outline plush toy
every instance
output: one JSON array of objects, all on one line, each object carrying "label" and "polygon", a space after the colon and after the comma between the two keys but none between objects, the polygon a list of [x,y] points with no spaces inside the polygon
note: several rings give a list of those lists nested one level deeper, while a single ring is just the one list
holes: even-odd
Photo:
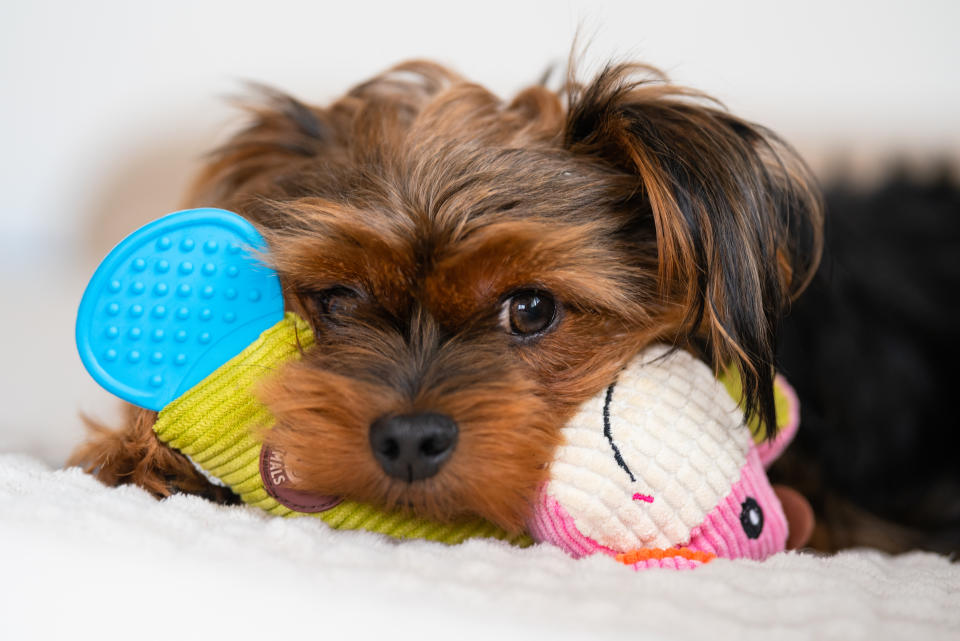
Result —
[{"label": "plush toy", "polygon": [[[774,440],[755,442],[732,395],[705,364],[685,352],[657,344],[642,352],[604,393],[584,404],[577,415],[563,428],[563,444],[558,449],[529,525],[533,538],[558,545],[576,557],[602,552],[636,568],[656,566],[683,568],[697,566],[716,557],[761,559],[786,548],[788,525],[780,500],[767,480],[765,468],[791,440],[799,423],[796,397],[784,380],[778,376],[775,389],[780,430]],[[736,390],[736,378],[727,383]]]},{"label": "plush toy", "polygon": [[[283,454],[262,446],[260,436],[274,420],[255,396],[256,383],[313,344],[308,324],[284,310],[277,276],[256,258],[265,248],[261,235],[241,217],[222,210],[204,209],[173,213],[134,232],[107,256],[88,285],[78,313],[76,336],[81,358],[91,375],[108,390],[130,402],[160,411],[154,429],[160,440],[187,456],[212,482],[230,487],[244,502],[280,516],[315,515],[334,528],[369,530],[392,536],[456,543],[472,537],[495,537],[523,546],[533,542],[527,534],[511,535],[490,523],[476,518],[440,524],[334,497],[312,495],[293,489]],[[739,397],[736,378],[719,383],[706,366],[684,352],[655,346],[640,355],[603,394],[585,404],[563,431],[564,438],[528,526],[534,539],[558,545],[576,557],[601,551],[635,567],[694,567],[716,556],[762,558],[784,548],[787,528],[781,504],[767,481],[762,465],[776,456],[797,428],[796,402],[788,388],[778,379],[778,413],[784,427],[776,440],[755,444],[733,397]]]}]

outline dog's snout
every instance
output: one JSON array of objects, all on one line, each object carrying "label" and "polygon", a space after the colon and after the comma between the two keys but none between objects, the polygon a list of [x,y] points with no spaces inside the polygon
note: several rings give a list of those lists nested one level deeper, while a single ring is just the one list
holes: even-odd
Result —
[{"label": "dog's snout", "polygon": [[458,438],[458,427],[455,421],[446,415],[428,412],[415,414],[384,416],[373,422],[370,428],[370,443],[375,457],[386,474],[392,477],[412,482],[434,476],[455,449]]}]

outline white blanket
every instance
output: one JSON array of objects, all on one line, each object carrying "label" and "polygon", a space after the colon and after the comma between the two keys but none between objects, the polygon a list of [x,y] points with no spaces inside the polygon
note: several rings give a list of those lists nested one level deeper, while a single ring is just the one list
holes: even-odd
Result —
[{"label": "white blanket", "polygon": [[473,541],[454,547],[417,541],[399,543],[371,533],[332,531],[317,519],[273,519],[251,508],[218,506],[195,497],[176,496],[159,503],[137,487],[107,488],[75,469],[57,470],[24,455],[0,455],[0,566],[3,577],[0,599],[0,638],[87,639],[358,638],[385,639],[537,639],[541,638],[722,639],[960,639],[960,566],[936,555],[915,553],[895,558],[864,550],[825,558],[807,554],[786,553],[762,562],[717,560],[695,571],[650,570],[638,573],[600,557],[576,561],[554,548],[515,549],[499,542]]}]

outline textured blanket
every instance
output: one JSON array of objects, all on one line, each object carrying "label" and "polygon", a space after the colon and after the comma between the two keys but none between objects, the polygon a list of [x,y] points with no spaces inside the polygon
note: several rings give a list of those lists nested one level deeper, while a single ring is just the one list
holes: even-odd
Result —
[{"label": "textured blanket", "polygon": [[638,639],[960,639],[960,565],[939,556],[917,553],[894,558],[870,551],[853,551],[831,557],[786,552],[763,562],[718,560],[693,571],[653,570],[634,572],[603,556],[576,560],[547,545],[520,550],[496,541],[472,541],[453,547],[421,541],[396,542],[368,532],[334,531],[317,519],[281,519],[247,507],[221,507],[195,497],[176,496],[159,503],[137,488],[107,489],[76,469],[55,470],[30,457],[0,454],[0,566],[3,577],[0,602],[0,639],[91,639],[356,638],[537,639],[541,638]]}]

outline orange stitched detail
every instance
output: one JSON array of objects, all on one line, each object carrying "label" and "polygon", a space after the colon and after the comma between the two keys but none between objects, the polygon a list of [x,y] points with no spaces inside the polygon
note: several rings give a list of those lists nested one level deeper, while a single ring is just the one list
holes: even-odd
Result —
[{"label": "orange stitched detail", "polygon": [[661,560],[665,558],[672,558],[679,557],[694,561],[698,561],[705,564],[716,558],[716,555],[708,552],[693,550],[689,548],[682,547],[680,548],[642,548],[619,554],[614,557],[617,561],[626,565],[631,565],[638,562],[652,560]]}]

